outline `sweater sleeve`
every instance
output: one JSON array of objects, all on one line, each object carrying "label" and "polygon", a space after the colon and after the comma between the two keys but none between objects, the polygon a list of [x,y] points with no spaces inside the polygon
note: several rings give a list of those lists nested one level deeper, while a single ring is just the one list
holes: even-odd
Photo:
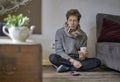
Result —
[{"label": "sweater sleeve", "polygon": [[82,43],[81,47],[87,47],[87,36],[85,32],[83,35]]},{"label": "sweater sleeve", "polygon": [[70,58],[69,57],[67,53],[66,55],[64,48],[63,49],[62,39],[63,35],[61,30],[57,30],[55,37],[55,50],[57,54],[66,59]]}]

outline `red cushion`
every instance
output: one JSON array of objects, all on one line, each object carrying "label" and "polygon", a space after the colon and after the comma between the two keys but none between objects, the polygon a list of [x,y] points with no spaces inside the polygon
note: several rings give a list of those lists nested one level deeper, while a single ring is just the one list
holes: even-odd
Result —
[{"label": "red cushion", "polygon": [[109,19],[105,18],[103,20],[102,29],[99,37],[98,38],[98,42],[120,42],[120,23],[118,23]]}]

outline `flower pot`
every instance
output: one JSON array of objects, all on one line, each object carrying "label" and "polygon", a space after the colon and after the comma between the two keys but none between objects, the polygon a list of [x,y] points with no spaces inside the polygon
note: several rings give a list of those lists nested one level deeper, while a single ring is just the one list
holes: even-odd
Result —
[{"label": "flower pot", "polygon": [[[3,33],[11,38],[13,42],[25,42],[28,37],[32,34],[34,27],[35,26],[31,26],[31,29],[30,29],[26,27],[15,27],[13,26],[8,28],[5,26],[3,26]],[[5,30],[6,28],[8,31],[8,32]]]}]

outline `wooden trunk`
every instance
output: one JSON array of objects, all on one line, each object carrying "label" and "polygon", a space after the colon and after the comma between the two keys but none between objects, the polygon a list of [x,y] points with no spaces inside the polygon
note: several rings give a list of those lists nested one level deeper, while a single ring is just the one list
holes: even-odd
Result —
[{"label": "wooden trunk", "polygon": [[42,59],[41,56],[41,46],[38,44],[34,44],[30,43],[32,44],[0,44],[0,82],[41,82],[42,80],[42,74],[41,59]]}]

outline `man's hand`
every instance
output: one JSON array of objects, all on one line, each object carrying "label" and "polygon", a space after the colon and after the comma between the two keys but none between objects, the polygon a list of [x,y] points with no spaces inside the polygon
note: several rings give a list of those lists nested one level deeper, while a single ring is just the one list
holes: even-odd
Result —
[{"label": "man's hand", "polygon": [[83,67],[82,66],[82,64],[78,61],[72,58],[71,57],[69,61],[74,64],[72,65],[77,68]]},{"label": "man's hand", "polygon": [[78,51],[79,57],[79,58],[83,60],[88,57],[88,51],[86,50],[82,51]]}]

